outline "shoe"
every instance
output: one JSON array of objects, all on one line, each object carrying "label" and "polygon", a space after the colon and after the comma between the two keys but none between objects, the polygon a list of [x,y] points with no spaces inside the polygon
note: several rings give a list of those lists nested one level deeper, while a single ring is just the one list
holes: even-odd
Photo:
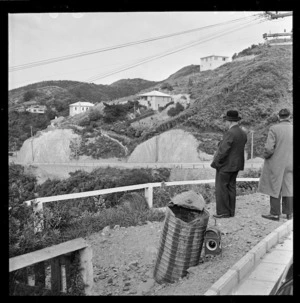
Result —
[{"label": "shoe", "polygon": [[291,214],[287,214],[286,217],[287,220],[291,220],[293,217],[293,215]]},{"label": "shoe", "polygon": [[223,214],[220,215],[214,214],[213,217],[218,218],[229,218],[230,216],[231,215]]},{"label": "shoe", "polygon": [[262,215],[262,217],[270,220],[279,221],[279,215],[275,215],[269,214],[267,215]]}]

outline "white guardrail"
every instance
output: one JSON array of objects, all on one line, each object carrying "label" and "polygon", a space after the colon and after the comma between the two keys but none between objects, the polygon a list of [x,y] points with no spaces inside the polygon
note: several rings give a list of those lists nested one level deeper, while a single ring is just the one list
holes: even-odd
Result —
[{"label": "white guardrail", "polygon": [[[215,179],[201,180],[179,181],[150,183],[141,184],[105,189],[76,193],[68,194],[46,197],[37,198],[23,202],[29,206],[32,205],[35,213],[43,210],[43,204],[48,202],[61,201],[65,200],[83,198],[102,195],[119,192],[125,192],[140,189],[145,189],[145,197],[150,208],[154,207],[153,206],[153,188],[156,187],[166,186],[185,185],[190,185],[205,184],[214,183]],[[236,182],[247,181],[253,181],[258,182],[260,178],[237,178]],[[36,226],[36,231],[41,230],[42,226]]]}]

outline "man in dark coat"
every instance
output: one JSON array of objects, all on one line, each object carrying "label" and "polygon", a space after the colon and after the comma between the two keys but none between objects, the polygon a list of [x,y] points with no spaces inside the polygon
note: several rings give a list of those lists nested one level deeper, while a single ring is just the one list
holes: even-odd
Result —
[{"label": "man in dark coat", "polygon": [[236,179],[239,171],[244,169],[244,150],[247,139],[246,133],[238,126],[238,122],[242,118],[238,116],[238,112],[234,110],[229,110],[223,118],[226,126],[229,130],[224,135],[222,140],[219,144],[218,149],[211,164],[211,167],[216,169],[215,187],[216,193],[216,212],[213,216],[217,218],[226,218],[235,216],[236,195]]},{"label": "man in dark coat", "polygon": [[280,110],[278,114],[279,123],[270,127],[264,151],[264,157],[265,159],[258,187],[258,192],[265,194],[270,196],[270,213],[262,216],[267,219],[279,221],[281,211],[280,207],[282,196],[282,213],[285,214],[287,219],[292,219],[293,213],[293,125],[290,120],[290,111],[286,108]]}]

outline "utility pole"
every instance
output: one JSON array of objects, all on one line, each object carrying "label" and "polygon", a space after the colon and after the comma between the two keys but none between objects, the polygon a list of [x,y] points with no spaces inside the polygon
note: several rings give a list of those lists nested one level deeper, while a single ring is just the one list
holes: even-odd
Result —
[{"label": "utility pole", "polygon": [[155,138],[155,163],[159,162],[158,161],[158,135],[156,135]]},{"label": "utility pole", "polygon": [[254,131],[253,130],[249,131],[251,132],[251,160],[253,160],[253,135]]},{"label": "utility pole", "polygon": [[31,128],[31,142],[32,156],[32,163],[34,161],[33,148],[33,137],[32,126],[30,126]]}]

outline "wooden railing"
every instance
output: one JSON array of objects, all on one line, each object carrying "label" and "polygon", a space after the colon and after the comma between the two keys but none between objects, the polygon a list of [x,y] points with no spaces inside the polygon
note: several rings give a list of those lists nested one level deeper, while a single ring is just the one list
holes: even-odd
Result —
[{"label": "wooden railing", "polygon": [[[9,272],[16,271],[22,269],[26,269],[25,278],[28,282],[26,284],[33,287],[37,286],[41,286],[46,289],[50,289],[55,292],[67,292],[71,285],[70,267],[71,265],[70,254],[76,251],[79,255],[79,271],[82,277],[82,281],[84,286],[83,292],[87,295],[92,295],[93,279],[92,250],[83,238],[79,238],[26,254],[15,257],[9,259]],[[47,268],[45,261],[49,261],[50,264]],[[33,272],[32,272],[28,269],[33,269]]]},{"label": "wooden railing", "polygon": [[[151,209],[153,206],[153,188],[156,187],[166,186],[183,185],[190,185],[205,184],[214,183],[215,181],[213,178],[208,180],[199,180],[181,181],[177,181],[157,183],[152,183],[140,184],[128,186],[118,187],[85,192],[68,194],[46,197],[37,198],[33,200],[25,201],[25,204],[33,206],[34,212],[37,213],[43,210],[43,203],[66,200],[72,199],[83,198],[102,195],[119,192],[124,192],[141,189],[145,190],[144,194],[148,204]],[[259,181],[259,178],[237,178],[237,182],[242,181]],[[35,225],[35,231],[39,231],[43,228],[41,220]]]}]

